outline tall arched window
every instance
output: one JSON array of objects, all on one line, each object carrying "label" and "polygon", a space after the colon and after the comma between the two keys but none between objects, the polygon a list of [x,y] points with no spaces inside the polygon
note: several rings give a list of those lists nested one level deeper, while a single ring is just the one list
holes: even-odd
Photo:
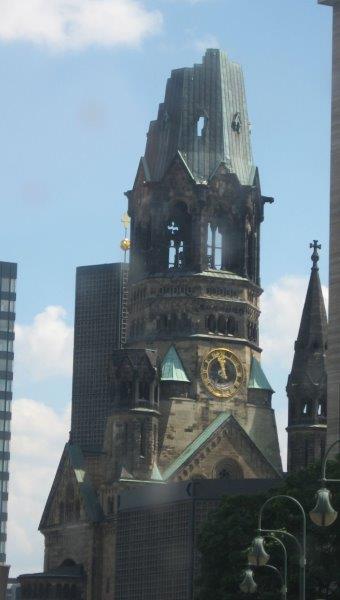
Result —
[{"label": "tall arched window", "polygon": [[208,222],[207,243],[207,248],[208,266],[212,269],[222,269],[222,236],[217,225]]},{"label": "tall arched window", "polygon": [[141,457],[145,457],[146,455],[146,426],[144,420],[140,425],[140,455]]},{"label": "tall arched window", "polygon": [[168,269],[180,270],[187,266],[188,253],[191,240],[191,218],[188,212],[187,205],[183,202],[178,202],[173,208],[167,225],[168,241]]},{"label": "tall arched window", "polygon": [[231,315],[228,319],[227,326],[227,331],[228,335],[232,335],[233,337],[237,332],[237,324],[235,318],[232,316]]},{"label": "tall arched window", "polygon": [[227,330],[227,323],[226,319],[223,315],[219,315],[218,318],[217,323],[217,327],[218,333],[222,334],[226,334]]},{"label": "tall arched window", "polygon": [[214,333],[216,332],[216,317],[213,315],[209,315],[207,318],[206,322],[207,328],[209,332]]}]

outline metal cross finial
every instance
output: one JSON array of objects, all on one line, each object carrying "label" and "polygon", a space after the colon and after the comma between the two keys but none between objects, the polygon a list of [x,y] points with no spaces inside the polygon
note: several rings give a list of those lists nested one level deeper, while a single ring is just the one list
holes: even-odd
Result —
[{"label": "metal cross finial", "polygon": [[313,248],[313,253],[311,257],[313,264],[313,269],[318,269],[317,262],[318,264],[319,259],[319,255],[318,250],[321,250],[322,246],[318,242],[318,240],[314,240],[313,243],[310,243],[310,248]]}]

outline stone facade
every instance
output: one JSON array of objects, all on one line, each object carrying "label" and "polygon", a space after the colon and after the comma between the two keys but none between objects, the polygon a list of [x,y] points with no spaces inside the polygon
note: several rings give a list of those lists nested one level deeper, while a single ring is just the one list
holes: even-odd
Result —
[{"label": "stone facade", "polygon": [[[260,364],[259,328],[260,268],[260,230],[266,203],[273,200],[262,196],[258,172],[252,160],[248,117],[241,69],[218,50],[208,50],[201,66],[173,71],[168,82],[165,100],[150,127],[146,149],[132,190],[127,193],[131,220],[131,250],[127,339],[124,348],[112,348],[110,360],[100,367],[105,381],[105,405],[98,399],[98,410],[104,408],[103,419],[95,415],[94,422],[103,441],[98,449],[98,436],[94,435],[95,448],[81,442],[77,418],[73,418],[71,432],[39,527],[45,538],[45,580],[65,573],[65,564],[84,573],[79,583],[83,600],[123,600],[161,598],[193,600],[193,577],[184,576],[167,589],[144,587],[144,597],[131,578],[134,571],[141,573],[146,545],[152,543],[164,561],[179,565],[175,543],[166,555],[165,529],[174,526],[174,535],[193,564],[196,560],[192,535],[192,509],[175,502],[165,512],[160,509],[158,522],[138,511],[129,515],[129,535],[117,543],[117,531],[125,520],[119,503],[126,492],[136,498],[147,488],[157,501],[165,488],[183,484],[188,491],[193,481],[246,481],[253,492],[257,481],[281,479],[282,472],[275,418],[271,405],[273,392]],[[196,508],[201,520],[213,503]],[[77,413],[83,419],[81,395],[77,397]],[[91,440],[91,421],[85,424],[86,439]],[[32,586],[32,576],[24,576],[23,587]],[[126,557],[126,572],[122,573],[122,555]],[[96,404],[91,404],[89,414],[96,413]],[[186,534],[192,540],[187,547]]]}]

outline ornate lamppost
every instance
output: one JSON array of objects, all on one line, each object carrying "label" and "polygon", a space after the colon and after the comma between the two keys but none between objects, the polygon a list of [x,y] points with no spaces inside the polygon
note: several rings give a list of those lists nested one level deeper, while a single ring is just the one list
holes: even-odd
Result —
[{"label": "ornate lamppost", "polygon": [[340,483],[340,479],[330,479],[326,477],[326,471],[329,454],[336,444],[340,444],[340,439],[329,446],[325,454],[322,464],[321,482],[322,486],[315,495],[317,500],[316,505],[313,510],[309,512],[310,517],[314,524],[326,527],[332,525],[337,518],[338,514],[332,506],[331,501],[331,493],[325,484],[330,483]]}]

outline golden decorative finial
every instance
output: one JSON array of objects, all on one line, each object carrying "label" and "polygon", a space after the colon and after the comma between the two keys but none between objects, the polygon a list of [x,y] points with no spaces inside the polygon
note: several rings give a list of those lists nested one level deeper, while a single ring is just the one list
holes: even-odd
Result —
[{"label": "golden decorative finial", "polygon": [[127,235],[127,231],[130,224],[131,219],[127,213],[124,213],[122,217],[121,221],[124,227],[125,233],[124,232],[125,237],[124,238],[120,243],[120,247],[124,252],[124,263],[126,263],[126,255],[129,250],[130,250],[131,246],[131,242],[128,238]]}]

